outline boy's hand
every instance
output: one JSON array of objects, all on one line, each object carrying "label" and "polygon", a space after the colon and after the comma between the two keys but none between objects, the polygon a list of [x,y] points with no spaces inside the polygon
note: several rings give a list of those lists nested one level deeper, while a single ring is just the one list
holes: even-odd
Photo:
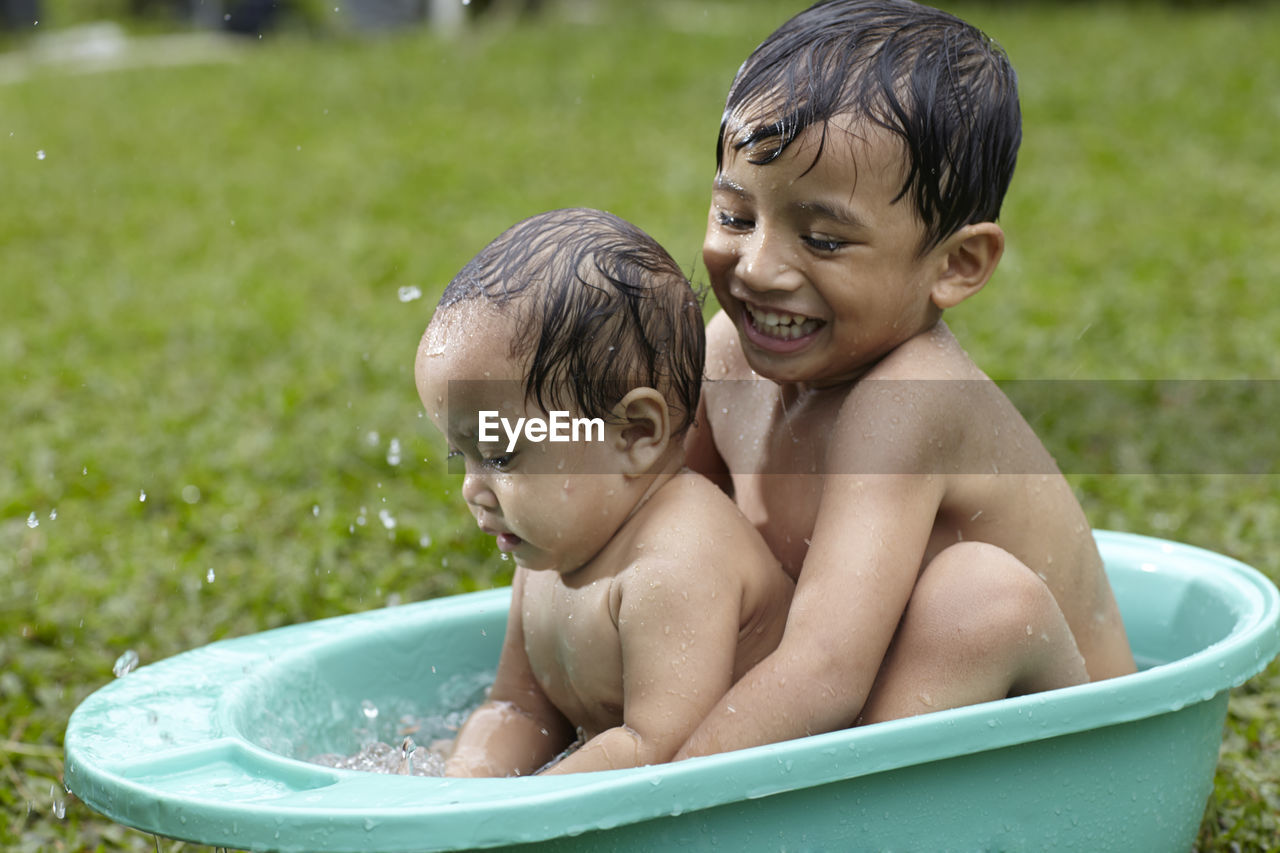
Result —
[{"label": "boy's hand", "polygon": [[916,409],[880,398],[869,381],[850,394],[837,421],[838,436],[857,436],[857,440],[834,440],[825,465],[830,473],[814,480],[822,485],[821,505],[788,618],[785,634],[778,648],[734,686],[676,755],[677,759],[775,742],[853,725],[869,694],[917,578],[944,490],[944,477],[922,475],[921,442],[933,424]]}]

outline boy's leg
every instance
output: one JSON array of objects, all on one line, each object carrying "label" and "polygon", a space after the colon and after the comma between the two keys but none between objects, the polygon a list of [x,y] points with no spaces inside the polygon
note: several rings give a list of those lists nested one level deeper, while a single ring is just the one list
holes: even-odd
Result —
[{"label": "boy's leg", "polygon": [[877,722],[1087,682],[1088,673],[1065,618],[1046,584],[1030,569],[1003,549],[984,543],[959,543],[944,550],[922,571],[858,722]]}]

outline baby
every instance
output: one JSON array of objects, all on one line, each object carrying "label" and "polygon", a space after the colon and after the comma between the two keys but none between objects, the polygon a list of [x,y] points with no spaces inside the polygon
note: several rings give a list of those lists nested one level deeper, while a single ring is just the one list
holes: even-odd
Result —
[{"label": "baby", "polygon": [[629,767],[668,761],[731,684],[774,649],[780,638],[794,586],[758,533],[720,488],[684,467],[681,437],[689,429],[699,398],[705,342],[699,303],[675,261],[647,234],[612,215],[594,210],[559,210],[533,217],[507,230],[469,263],[447,287],[419,347],[414,375],[426,411],[466,470],[461,493],[480,527],[516,565],[506,634],[491,694],[461,727],[446,767],[447,776],[498,776],[537,773],[579,738],[583,745],[542,772],[559,773]]},{"label": "baby", "polygon": [[798,583],[782,644],[723,698],[677,757],[727,750],[1133,672],[1135,662],[1083,510],[1049,454],[1011,403],[968,357],[941,317],[984,287],[1004,251],[1004,234],[995,221],[1011,177],[1021,134],[1015,75],[1003,53],[978,30],[948,14],[903,0],[837,0],[801,12],[764,41],[737,72],[723,114],[703,257],[721,311],[708,327],[708,378],[696,427],[686,439],[689,465],[722,483]]}]

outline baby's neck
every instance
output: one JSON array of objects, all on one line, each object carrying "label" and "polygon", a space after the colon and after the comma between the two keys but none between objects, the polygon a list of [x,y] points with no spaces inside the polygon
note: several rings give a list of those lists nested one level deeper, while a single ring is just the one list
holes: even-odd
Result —
[{"label": "baby's neck", "polygon": [[623,526],[637,515],[647,502],[665,486],[685,470],[682,445],[673,444],[673,448],[647,473],[638,477],[636,485],[645,485],[643,490],[623,522]]}]

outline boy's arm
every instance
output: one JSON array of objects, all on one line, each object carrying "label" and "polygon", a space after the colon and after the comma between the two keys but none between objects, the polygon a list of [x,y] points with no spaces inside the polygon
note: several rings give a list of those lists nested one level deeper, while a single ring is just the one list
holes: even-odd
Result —
[{"label": "boy's arm", "polygon": [[737,353],[737,333],[724,313],[720,311],[710,321],[707,328],[707,369],[695,419],[684,437],[685,466],[707,477],[729,495],[733,495],[733,488],[728,467],[716,447],[708,417],[707,401],[708,383],[726,380],[725,372],[730,358],[742,358]]},{"label": "boy's arm", "polygon": [[700,398],[695,421],[691,424],[684,438],[685,462],[686,467],[708,478],[727,494],[733,496],[733,487],[728,468],[715,446],[706,413],[706,390],[705,384]]},{"label": "boy's arm", "polygon": [[551,760],[572,741],[572,728],[542,691],[531,671],[523,642],[522,611],[524,571],[518,569],[515,575],[505,637],[493,686],[487,701],[471,713],[457,735],[444,772],[448,776],[495,776],[526,775],[534,772]]},{"label": "boy's arm", "polygon": [[[623,725],[603,731],[546,772],[563,773],[623,768],[667,762],[731,684],[738,639],[741,590],[737,583],[719,575],[704,554],[693,554],[682,565],[654,566],[631,575],[623,586],[618,613],[618,629],[621,643],[624,693]],[[732,549],[723,549],[716,558],[720,565],[732,565]]]},{"label": "boy's arm", "polygon": [[[922,475],[925,457],[921,455],[929,419],[913,412],[919,426],[911,429],[905,408],[887,404],[874,393],[857,402],[852,394],[838,425],[839,435],[859,437],[838,442],[828,456],[825,476],[819,512],[780,646],[738,682],[718,704],[678,753],[677,759],[749,747],[847,727],[854,723],[866,700],[915,583],[943,493],[943,477]],[[851,408],[863,413],[846,419]],[[880,440],[867,440],[861,436],[881,436]]]}]

